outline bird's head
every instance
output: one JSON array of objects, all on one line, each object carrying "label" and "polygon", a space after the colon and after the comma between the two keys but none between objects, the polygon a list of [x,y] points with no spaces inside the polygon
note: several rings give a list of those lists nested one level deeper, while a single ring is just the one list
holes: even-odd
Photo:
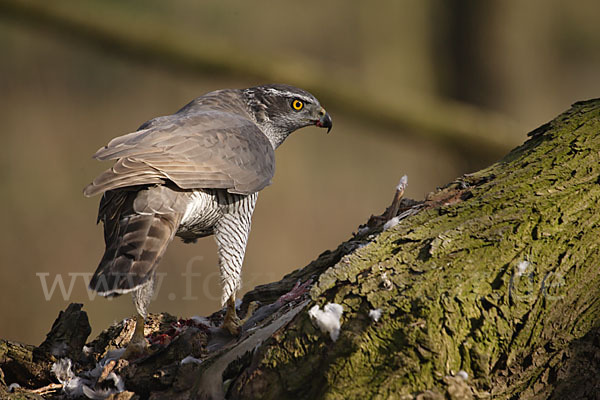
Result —
[{"label": "bird's head", "polygon": [[332,126],[332,119],[319,102],[312,94],[306,91],[292,86],[280,84],[271,84],[244,89],[243,92],[249,107],[250,112],[257,123],[269,137],[276,148],[291,133],[296,130],[308,126],[313,125],[324,128],[329,132]]}]

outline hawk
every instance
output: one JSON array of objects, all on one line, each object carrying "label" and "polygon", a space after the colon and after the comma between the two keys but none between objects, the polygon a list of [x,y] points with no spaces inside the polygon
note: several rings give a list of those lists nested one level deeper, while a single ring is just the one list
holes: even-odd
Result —
[{"label": "hawk", "polygon": [[271,183],[275,167],[274,151],[293,132],[309,125],[332,129],[331,117],[312,94],[296,87],[280,84],[271,84],[243,89],[228,89],[213,91],[195,99],[174,114],[155,118],[143,123],[137,131],[115,138],[95,153],[94,158],[100,160],[115,160],[114,165],[100,175],[84,189],[84,196],[102,195],[97,218],[104,226],[105,252],[90,282],[90,288],[107,297],[131,292],[137,312],[135,330],[126,353],[138,352],[147,346],[143,332],[147,310],[153,291],[157,267],[169,243],[177,236],[188,242],[213,234],[217,243],[222,289],[221,303],[227,305],[223,326],[234,336],[240,333],[241,324],[235,310],[235,295],[240,286],[240,276],[253,212],[259,191]]}]

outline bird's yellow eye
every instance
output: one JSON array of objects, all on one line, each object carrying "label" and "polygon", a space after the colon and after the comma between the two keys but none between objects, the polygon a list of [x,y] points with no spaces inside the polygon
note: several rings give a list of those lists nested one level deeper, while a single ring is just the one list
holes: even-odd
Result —
[{"label": "bird's yellow eye", "polygon": [[292,103],[292,108],[297,111],[299,111],[303,108],[304,104],[303,102],[297,99],[294,99]]}]

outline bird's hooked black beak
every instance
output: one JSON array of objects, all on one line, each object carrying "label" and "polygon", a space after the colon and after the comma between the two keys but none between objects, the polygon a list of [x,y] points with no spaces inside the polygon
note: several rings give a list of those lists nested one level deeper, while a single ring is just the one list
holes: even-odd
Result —
[{"label": "bird's hooked black beak", "polygon": [[332,127],[332,120],[330,116],[325,110],[325,109],[321,108],[320,115],[321,116],[319,120],[314,124],[317,126],[323,128],[327,128],[327,133],[329,133]]}]

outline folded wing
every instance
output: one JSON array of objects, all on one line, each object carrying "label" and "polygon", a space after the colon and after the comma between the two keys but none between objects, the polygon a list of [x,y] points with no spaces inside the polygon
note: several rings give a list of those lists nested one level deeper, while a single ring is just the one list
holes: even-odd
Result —
[{"label": "folded wing", "polygon": [[146,128],[114,139],[95,153],[94,158],[101,160],[117,160],[112,168],[105,171],[84,189],[84,195],[90,196],[110,190],[129,186],[158,184],[170,181],[183,189],[218,188],[234,193],[249,194],[260,190],[270,184],[274,171],[274,151],[268,139],[251,120],[237,114],[215,110],[207,110],[188,115],[175,114],[161,119]]}]

